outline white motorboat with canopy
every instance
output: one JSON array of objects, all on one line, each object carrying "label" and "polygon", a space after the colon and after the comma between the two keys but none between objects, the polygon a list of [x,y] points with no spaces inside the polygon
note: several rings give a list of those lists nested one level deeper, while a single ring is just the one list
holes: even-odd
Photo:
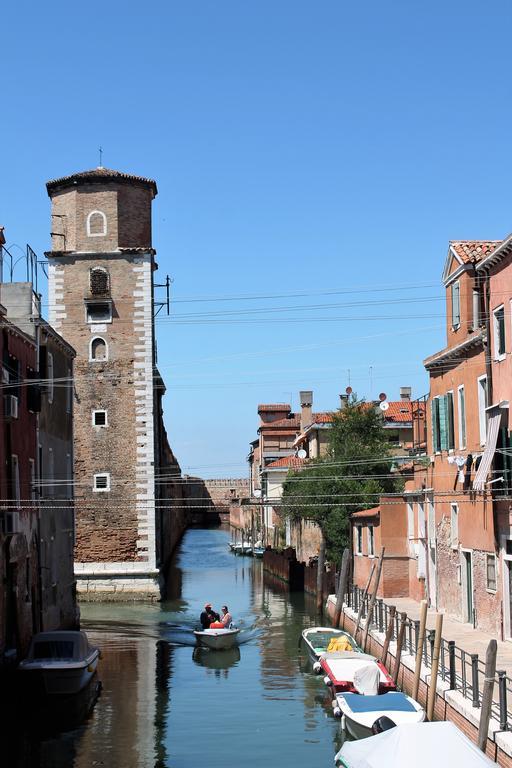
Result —
[{"label": "white motorboat with canopy", "polygon": [[336,766],[347,768],[408,768],[412,765],[416,768],[436,768],[436,766],[462,766],[466,768],[495,768],[495,764],[485,755],[451,722],[427,722],[429,723],[406,724],[385,731],[370,738],[352,742],[347,741],[335,757]]},{"label": "white motorboat with canopy", "polygon": [[36,634],[32,640],[27,658],[20,663],[18,668],[28,682],[32,680],[42,683],[44,692],[48,694],[75,694],[82,690],[90,681],[97,667],[99,652],[98,648],[89,645],[87,635],[82,631],[50,631]]}]

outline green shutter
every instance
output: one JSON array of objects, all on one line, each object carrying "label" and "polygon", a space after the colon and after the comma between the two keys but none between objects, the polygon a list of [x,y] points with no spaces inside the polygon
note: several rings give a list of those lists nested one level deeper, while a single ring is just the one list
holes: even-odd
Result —
[{"label": "green shutter", "polygon": [[433,398],[431,402],[431,419],[432,427],[433,449],[434,453],[438,452],[440,449],[438,437],[439,431],[439,423],[438,402],[438,398]]},{"label": "green shutter", "polygon": [[440,450],[448,450],[448,427],[447,410],[448,412],[447,403],[447,396],[441,396],[438,398],[439,406],[439,413],[440,435]]},{"label": "green shutter", "polygon": [[452,450],[455,448],[454,421],[454,412],[453,397],[453,393],[449,392],[446,396],[446,412],[447,424],[448,444],[448,448]]}]

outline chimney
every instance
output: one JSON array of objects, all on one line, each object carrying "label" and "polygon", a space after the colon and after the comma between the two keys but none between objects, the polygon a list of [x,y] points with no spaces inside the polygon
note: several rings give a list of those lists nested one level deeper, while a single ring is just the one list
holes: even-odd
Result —
[{"label": "chimney", "polygon": [[301,409],[300,424],[301,432],[308,426],[312,423],[312,415],[313,391],[300,391],[299,396]]},{"label": "chimney", "polygon": [[411,399],[412,392],[412,388],[410,387],[401,387],[400,390],[400,399],[403,401],[410,401]]},{"label": "chimney", "polygon": [[343,410],[346,406],[348,402],[349,396],[348,394],[341,394],[339,395],[340,401],[340,410]]}]

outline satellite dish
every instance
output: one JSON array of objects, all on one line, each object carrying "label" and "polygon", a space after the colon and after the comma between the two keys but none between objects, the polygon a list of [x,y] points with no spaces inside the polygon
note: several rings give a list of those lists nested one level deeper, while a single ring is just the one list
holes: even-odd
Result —
[{"label": "satellite dish", "polygon": [[386,400],[387,398],[387,397],[386,393],[382,392],[379,395],[379,400],[382,402]]},{"label": "satellite dish", "polygon": [[297,457],[301,459],[303,459],[307,457],[307,454],[305,450],[304,449],[300,449],[297,453]]},{"label": "satellite dish", "polygon": [[348,395],[352,394],[352,390],[353,391],[351,387],[349,386],[347,386],[345,392],[346,390],[346,394]]},{"label": "satellite dish", "polygon": [[385,402],[387,401],[381,401],[379,407],[380,409],[385,412],[386,411],[389,409],[389,403]]},{"label": "satellite dish", "polygon": [[254,489],[253,492],[253,496],[257,498],[260,498],[261,496],[261,489]]}]

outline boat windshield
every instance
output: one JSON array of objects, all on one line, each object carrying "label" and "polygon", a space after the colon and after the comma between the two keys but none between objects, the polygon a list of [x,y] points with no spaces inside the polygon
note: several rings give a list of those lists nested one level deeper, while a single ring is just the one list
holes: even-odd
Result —
[{"label": "boat windshield", "polygon": [[40,641],[35,643],[33,654],[34,659],[74,659],[74,644],[72,641],[54,640],[52,641]]}]

